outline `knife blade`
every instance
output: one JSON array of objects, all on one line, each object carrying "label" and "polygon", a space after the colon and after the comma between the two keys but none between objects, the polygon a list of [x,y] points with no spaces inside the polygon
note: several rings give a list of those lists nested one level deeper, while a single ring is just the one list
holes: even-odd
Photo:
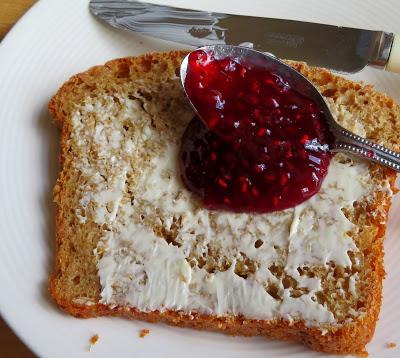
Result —
[{"label": "knife blade", "polygon": [[338,72],[353,73],[360,71],[367,65],[390,70],[400,73],[400,37],[391,33],[289,20],[227,14],[179,8],[137,1],[117,0],[91,0],[89,7],[92,13],[115,27],[130,30],[145,35],[197,47],[215,44],[250,45],[256,50],[269,52],[280,58],[304,61],[313,66],[325,67]]}]

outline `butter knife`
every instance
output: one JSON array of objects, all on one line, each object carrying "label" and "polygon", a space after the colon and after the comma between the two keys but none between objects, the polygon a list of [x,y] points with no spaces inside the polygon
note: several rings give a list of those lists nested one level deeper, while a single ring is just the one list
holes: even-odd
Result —
[{"label": "butter knife", "polygon": [[257,50],[271,53],[280,58],[304,61],[311,65],[328,68],[337,72],[350,73],[358,72],[368,65],[378,68],[400,73],[400,36],[386,32],[334,26],[307,22],[227,14],[193,10],[153,4],[139,1],[117,0],[91,0],[89,7],[92,13],[115,27],[130,30],[145,35],[198,47],[208,45],[220,44],[241,45],[246,44]]}]

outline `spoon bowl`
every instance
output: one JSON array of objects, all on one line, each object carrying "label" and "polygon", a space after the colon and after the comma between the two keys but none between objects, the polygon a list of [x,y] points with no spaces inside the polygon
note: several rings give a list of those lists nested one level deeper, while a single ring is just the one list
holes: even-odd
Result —
[{"label": "spoon bowl", "polygon": [[[212,54],[216,60],[220,60],[228,58],[246,67],[259,67],[278,75],[290,84],[294,90],[310,98],[315,102],[322,112],[327,123],[329,129],[334,139],[333,143],[329,149],[334,152],[343,152],[350,153],[381,164],[400,172],[400,153],[397,153],[350,132],[339,125],[335,120],[324,98],[315,86],[305,77],[300,73],[273,55],[245,47],[228,45],[212,45],[198,48],[196,51],[201,50],[208,54]],[[187,91],[186,84],[186,78],[190,64],[189,60],[190,52],[183,60],[180,69],[180,75],[183,88],[188,99],[197,115],[201,118],[199,112],[193,103]]]}]

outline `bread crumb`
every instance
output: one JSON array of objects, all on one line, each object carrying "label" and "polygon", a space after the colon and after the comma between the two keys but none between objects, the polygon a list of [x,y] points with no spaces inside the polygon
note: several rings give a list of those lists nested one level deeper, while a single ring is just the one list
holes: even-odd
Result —
[{"label": "bread crumb", "polygon": [[89,352],[93,346],[97,343],[99,339],[99,335],[97,334],[96,334],[92,336],[89,341],[90,345],[89,346]]},{"label": "bread crumb", "polygon": [[93,335],[90,339],[91,346],[92,345],[93,345],[97,343],[99,339],[99,335],[97,334]]},{"label": "bread crumb", "polygon": [[139,335],[140,338],[143,338],[150,333],[150,330],[148,329],[141,329]]},{"label": "bread crumb", "polygon": [[388,344],[387,342],[387,348],[393,349],[397,347],[397,344],[393,342],[389,342]]}]

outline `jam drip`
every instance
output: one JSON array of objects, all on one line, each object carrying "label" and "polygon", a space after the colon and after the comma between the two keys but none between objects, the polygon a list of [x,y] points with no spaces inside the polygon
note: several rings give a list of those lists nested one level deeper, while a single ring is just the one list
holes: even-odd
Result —
[{"label": "jam drip", "polygon": [[223,209],[238,212],[268,212],[285,209],[299,204],[317,193],[327,172],[331,156],[328,149],[332,139],[322,112],[314,101],[293,89],[287,81],[263,68],[252,67],[239,64],[232,59],[215,59],[212,54],[199,50],[190,55],[185,87],[202,120],[196,117],[191,121],[182,139],[181,152],[181,165],[183,181],[188,188],[199,195],[207,209]]}]

